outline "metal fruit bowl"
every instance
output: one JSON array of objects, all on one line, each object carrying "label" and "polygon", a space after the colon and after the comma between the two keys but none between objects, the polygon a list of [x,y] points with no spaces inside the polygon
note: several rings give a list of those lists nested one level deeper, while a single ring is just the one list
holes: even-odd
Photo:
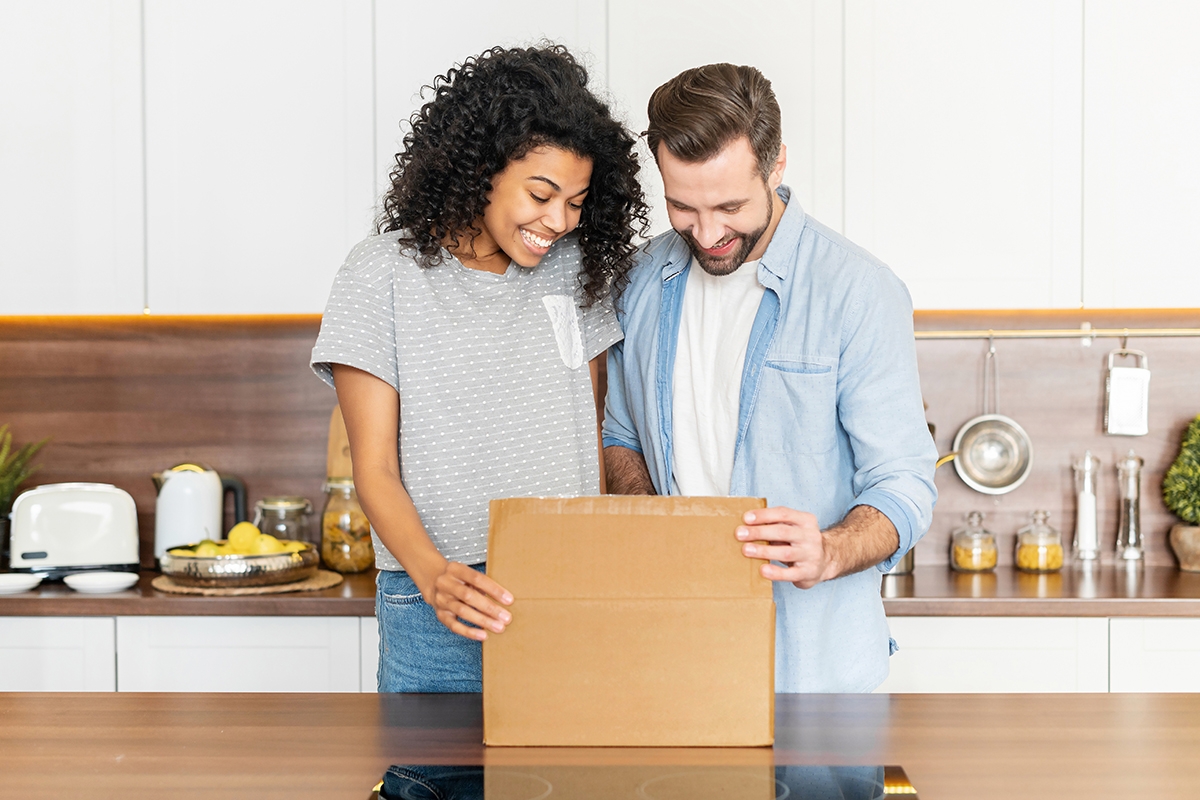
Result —
[{"label": "metal fruit bowl", "polygon": [[[299,551],[258,555],[229,555],[209,556],[179,555],[167,552],[160,557],[161,572],[180,585],[211,588],[260,586],[281,584],[303,580],[316,574],[320,555],[311,544],[305,543],[305,547]],[[172,550],[195,549],[198,543],[172,549]]]}]

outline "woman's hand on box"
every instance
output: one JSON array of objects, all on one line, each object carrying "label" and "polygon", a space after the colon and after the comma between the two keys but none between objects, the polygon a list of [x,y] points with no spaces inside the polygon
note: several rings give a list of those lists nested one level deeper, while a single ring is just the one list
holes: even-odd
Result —
[{"label": "woman's hand on box", "polygon": [[511,594],[491,578],[467,565],[458,562],[446,561],[444,570],[437,576],[427,599],[435,610],[438,620],[455,633],[481,642],[487,638],[488,632],[502,633],[512,619],[512,614],[504,606],[511,605],[513,598]]}]

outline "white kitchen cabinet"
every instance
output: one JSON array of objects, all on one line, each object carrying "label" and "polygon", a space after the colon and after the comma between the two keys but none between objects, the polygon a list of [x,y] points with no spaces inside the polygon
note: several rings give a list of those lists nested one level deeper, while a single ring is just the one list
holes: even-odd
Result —
[{"label": "white kitchen cabinet", "polygon": [[114,691],[116,687],[115,630],[113,617],[0,617],[0,692],[25,691]]},{"label": "white kitchen cabinet", "polygon": [[1084,301],[1087,307],[1200,307],[1200,267],[1195,263],[1200,247],[1200,149],[1195,145],[1200,138],[1200,59],[1200,5],[1190,0],[1160,0],[1136,3],[1125,0],[1089,0],[1084,31],[1085,141],[1083,169],[1083,245],[1086,256]]},{"label": "white kitchen cabinet", "polygon": [[900,649],[890,657],[890,675],[877,691],[902,693],[911,692],[1108,692],[1108,620],[1104,618],[1040,617],[889,617],[888,624]]},{"label": "white kitchen cabinet", "polygon": [[372,3],[368,0],[145,0],[145,69],[148,303],[152,313],[301,313],[322,311],[335,273],[351,246],[370,232],[373,205]]},{"label": "white kitchen cabinet", "polygon": [[0,274],[0,314],[140,314],[143,304],[143,162],[141,101],[140,6],[138,0],[58,0],[54,2],[0,2]]},{"label": "white kitchen cabinet", "polygon": [[1111,692],[1200,692],[1200,619],[1186,618],[1115,618],[1110,621],[1110,648]]},{"label": "white kitchen cabinet", "polygon": [[990,0],[845,0],[845,234],[889,264],[906,283],[918,309],[1079,307],[1083,264],[1081,248],[1082,58],[1082,0],[1015,0],[998,4]]},{"label": "white kitchen cabinet", "polygon": [[604,87],[606,76],[606,4],[595,0],[504,0],[460,0],[454,4],[453,23],[448,25],[447,8],[435,3],[414,3],[407,0],[376,0],[375,9],[376,195],[381,195],[388,187],[388,175],[401,144],[401,123],[422,105],[421,88],[466,58],[496,46],[529,46],[545,39],[565,45],[587,66],[593,86]]},{"label": "white kitchen cabinet", "polygon": [[136,616],[116,618],[118,691],[265,692],[358,692],[360,688],[360,620],[355,617]]},{"label": "white kitchen cabinet", "polygon": [[[685,69],[709,63],[722,62],[756,65],[770,81],[781,108],[783,141],[787,148],[788,164],[784,179],[803,208],[834,229],[842,228],[842,12],[839,0],[747,0],[732,6],[723,0],[662,0],[650,3],[633,0],[608,0],[609,88],[634,132],[644,131],[648,123],[646,107],[653,90]],[[653,206],[653,232],[669,229],[658,171],[643,144],[643,186]]]},{"label": "white kitchen cabinet", "polygon": [[370,693],[378,691],[379,637],[378,622],[375,616],[360,618],[360,635],[361,649],[360,653],[361,675],[360,685],[362,692]]}]

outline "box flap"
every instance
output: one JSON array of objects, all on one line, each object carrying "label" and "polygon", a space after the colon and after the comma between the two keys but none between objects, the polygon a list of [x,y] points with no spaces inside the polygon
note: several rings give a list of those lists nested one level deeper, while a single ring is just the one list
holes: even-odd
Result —
[{"label": "box flap", "polygon": [[491,501],[488,552],[488,573],[518,599],[772,598],[772,585],[758,572],[761,562],[744,557],[734,532],[746,511],[767,506],[762,498],[622,496],[570,498],[516,498]]}]

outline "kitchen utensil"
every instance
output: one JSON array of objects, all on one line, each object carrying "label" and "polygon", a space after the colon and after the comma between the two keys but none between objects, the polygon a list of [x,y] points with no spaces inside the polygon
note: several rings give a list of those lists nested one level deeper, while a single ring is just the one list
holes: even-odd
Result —
[{"label": "kitchen utensil", "polygon": [[245,487],[241,480],[232,476],[219,476],[213,469],[194,463],[184,463],[152,476],[157,490],[155,529],[155,557],[161,559],[168,548],[205,539],[216,540],[223,538],[224,493],[234,492],[235,522],[246,521]]},{"label": "kitchen utensil", "polygon": [[43,574],[33,573],[0,573],[0,595],[14,594],[28,591],[38,586],[43,578]]},{"label": "kitchen utensil", "polygon": [[968,486],[982,493],[996,495],[1011,492],[1024,482],[1032,469],[1032,444],[1029,436],[1022,427],[1009,417],[1000,414],[998,408],[998,370],[994,344],[990,344],[986,358],[984,372],[984,395],[983,414],[967,421],[958,431],[953,442],[952,452],[938,459],[937,467],[953,460],[957,474]]},{"label": "kitchen utensil", "polygon": [[70,574],[64,577],[64,583],[69,587],[77,592],[93,594],[117,592],[130,588],[138,581],[139,577],[136,573],[120,572],[85,572]]},{"label": "kitchen utensil", "polygon": [[311,524],[313,506],[308,499],[298,496],[265,497],[255,504],[255,515],[253,523],[263,533],[270,534],[281,540],[292,540],[306,542],[319,548],[321,539],[319,532],[314,533]]},{"label": "kitchen utensil", "polygon": [[14,571],[37,572],[56,579],[68,573],[85,570],[134,571],[138,570],[138,533],[136,507],[128,492],[109,484],[93,483],[45,484],[23,493],[13,502],[11,536],[11,567]]},{"label": "kitchen utensil", "polygon": [[326,500],[322,515],[321,550],[322,562],[329,568],[341,573],[354,573],[363,571],[374,564],[374,554],[370,525],[357,499],[352,480],[347,478],[330,478],[325,485]]},{"label": "kitchen utensil", "polygon": [[[1150,376],[1147,355],[1141,351],[1122,348],[1109,352],[1108,357],[1108,370],[1106,378],[1106,390],[1104,424],[1106,434],[1137,436],[1148,434],[1148,391]],[[1131,357],[1137,359],[1137,367],[1121,367],[1113,365],[1115,357]]]},{"label": "kitchen utensil", "polygon": [[[244,556],[236,555],[202,557],[168,552],[162,556],[160,562],[162,572],[180,585],[206,587],[236,587],[270,585],[301,580],[316,574],[319,558],[316,548],[306,543],[305,548],[296,552]],[[193,550],[197,545],[193,544],[186,547]]]},{"label": "kitchen utensil", "polygon": [[1131,449],[1128,454],[1117,464],[1119,491],[1121,499],[1116,546],[1117,559],[1131,562],[1142,560],[1144,555],[1143,537],[1140,525],[1140,478],[1143,461]]},{"label": "kitchen utensil", "polygon": [[1100,552],[1096,519],[1097,509],[1096,488],[1100,461],[1086,450],[1083,458],[1073,465],[1077,498],[1074,548],[1075,558],[1082,561],[1095,561],[1099,559]]}]

